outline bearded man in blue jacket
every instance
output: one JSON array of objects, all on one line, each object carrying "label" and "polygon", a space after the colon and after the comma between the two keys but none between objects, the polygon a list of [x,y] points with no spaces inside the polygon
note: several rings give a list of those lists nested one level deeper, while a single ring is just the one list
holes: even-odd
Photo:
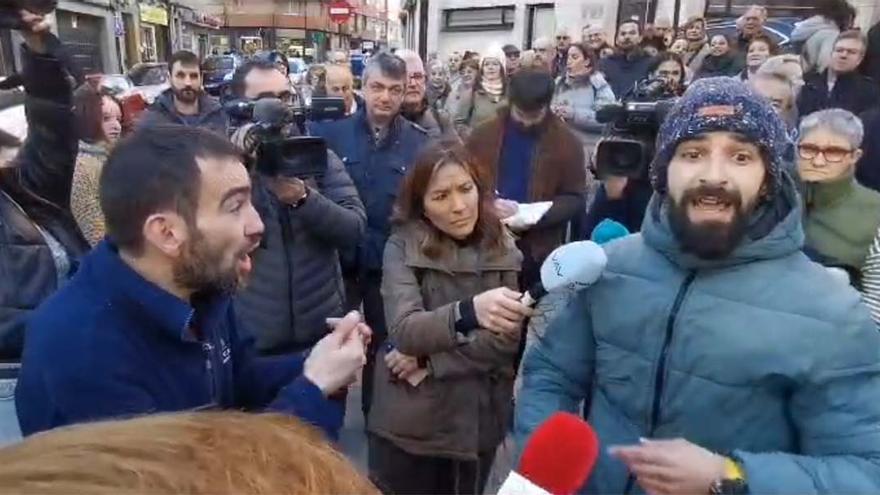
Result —
[{"label": "bearded man in blue jacket", "polygon": [[74,278],[40,306],[28,321],[20,376],[16,392],[16,408],[24,435],[74,423],[162,412],[204,409],[270,410],[294,415],[324,430],[329,438],[335,438],[343,420],[343,404],[328,397],[349,384],[363,365],[369,332],[356,313],[346,316],[336,329],[316,344],[307,357],[296,355],[256,357],[253,338],[239,325],[230,297],[252,269],[250,254],[259,244],[265,227],[251,202],[251,183],[238,151],[226,138],[206,130],[166,124],[142,130],[117,145],[101,172],[100,199],[108,235],[83,261]]},{"label": "bearded man in blue jacket", "polygon": [[528,350],[523,363],[523,387],[518,397],[515,426],[519,447],[537,426],[556,410],[574,411],[586,400],[588,418],[605,447],[583,493],[707,494],[712,493],[880,493],[880,335],[855,291],[803,255],[802,212],[794,184],[782,165],[787,142],[785,127],[768,102],[736,80],[719,78],[696,81],[673,109],[661,128],[651,179],[655,190],[640,233],[605,244],[609,262],[598,283],[580,293],[548,328],[545,336]]}]

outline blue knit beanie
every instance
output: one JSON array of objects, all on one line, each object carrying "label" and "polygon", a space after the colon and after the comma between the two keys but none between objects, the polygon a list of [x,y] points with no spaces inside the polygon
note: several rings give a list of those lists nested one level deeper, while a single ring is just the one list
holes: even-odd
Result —
[{"label": "blue knit beanie", "polygon": [[667,170],[676,148],[681,142],[705,133],[715,131],[725,131],[741,134],[767,152],[771,162],[767,164],[768,182],[768,192],[774,195],[781,183],[781,177],[788,139],[785,125],[767,100],[753,92],[749,86],[735,78],[715,77],[695,81],[670,111],[660,129],[657,139],[657,152],[651,165],[651,179],[654,190],[665,195],[667,191]]}]

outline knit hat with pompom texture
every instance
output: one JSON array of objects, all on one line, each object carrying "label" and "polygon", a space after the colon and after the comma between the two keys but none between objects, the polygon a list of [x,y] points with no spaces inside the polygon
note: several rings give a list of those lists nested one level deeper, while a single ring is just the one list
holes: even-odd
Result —
[{"label": "knit hat with pompom texture", "polygon": [[667,191],[667,169],[677,147],[682,142],[712,131],[723,131],[741,134],[767,153],[770,162],[766,164],[768,177],[768,194],[775,194],[780,185],[784,157],[789,140],[784,123],[774,110],[769,101],[758,95],[742,81],[728,76],[696,80],[669,112],[659,131],[657,139],[657,152],[651,165],[651,180],[654,190],[665,195]]}]

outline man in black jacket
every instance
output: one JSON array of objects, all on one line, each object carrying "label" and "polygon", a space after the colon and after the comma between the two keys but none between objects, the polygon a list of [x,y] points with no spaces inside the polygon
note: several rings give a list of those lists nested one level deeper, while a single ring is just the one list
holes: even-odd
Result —
[{"label": "man in black jacket", "polygon": [[880,84],[859,73],[857,69],[864,58],[867,45],[865,35],[858,31],[846,31],[839,35],[834,45],[831,62],[827,70],[821,73],[811,72],[804,77],[805,84],[800,93],[797,103],[800,116],[804,117],[816,111],[831,108],[842,108],[858,115],[878,105],[880,101]]},{"label": "man in black jacket", "polygon": [[18,361],[23,347],[25,318],[44,300],[56,291],[74,272],[79,258],[89,249],[69,211],[71,182],[77,153],[77,134],[73,123],[71,77],[59,58],[62,43],[49,32],[48,25],[42,16],[25,13],[21,15],[26,28],[21,31],[26,43],[22,46],[22,76],[26,94],[25,106],[29,130],[28,136],[15,159],[0,168],[0,361]]},{"label": "man in black jacket", "polygon": [[[338,252],[356,248],[366,225],[366,214],[356,189],[341,160],[332,151],[326,151],[327,168],[321,175],[309,177],[290,177],[259,169],[254,172],[253,201],[265,225],[265,236],[260,248],[255,251],[253,272],[249,285],[237,294],[236,309],[244,323],[256,337],[258,350],[265,354],[296,352],[310,348],[329,332],[326,318],[344,315],[345,295]],[[270,62],[255,60],[243,64],[233,77],[233,90],[238,98],[249,101],[274,97],[284,101],[289,98],[290,89],[286,78]],[[247,126],[233,131],[233,142],[242,142],[237,136],[248,132]]]},{"label": "man in black jacket", "polygon": [[642,40],[640,24],[634,20],[624,20],[618,27],[616,46],[615,54],[600,61],[599,68],[605,75],[617,99],[624,99],[637,83],[648,75],[653,58],[643,51],[640,46]]},{"label": "man in black jacket", "polygon": [[880,83],[880,22],[878,22],[867,32],[868,44],[866,56],[861,68],[863,74],[871,78],[875,81]]},{"label": "man in black jacket", "polygon": [[170,123],[205,128],[221,133],[226,131],[227,119],[220,104],[203,90],[203,80],[198,56],[191,52],[182,50],[174,53],[169,61],[171,88],[162,93],[142,117],[138,124],[140,128]]}]

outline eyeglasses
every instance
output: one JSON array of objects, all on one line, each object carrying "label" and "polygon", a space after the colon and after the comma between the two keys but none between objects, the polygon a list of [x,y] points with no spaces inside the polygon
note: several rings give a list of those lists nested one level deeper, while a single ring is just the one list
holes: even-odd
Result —
[{"label": "eyeglasses", "polygon": [[425,79],[425,75],[422,73],[413,73],[408,75],[408,79],[411,80],[417,81],[422,81]]},{"label": "eyeglasses", "polygon": [[556,39],[557,41],[568,40],[570,39],[570,36],[566,36],[568,35],[564,36],[556,36]]},{"label": "eyeglasses", "polygon": [[820,148],[820,147],[808,144],[802,144],[798,146],[799,156],[806,160],[813,160],[821,153],[824,157],[825,161],[832,163],[839,163],[852,154],[855,150],[837,147],[832,147]]}]

